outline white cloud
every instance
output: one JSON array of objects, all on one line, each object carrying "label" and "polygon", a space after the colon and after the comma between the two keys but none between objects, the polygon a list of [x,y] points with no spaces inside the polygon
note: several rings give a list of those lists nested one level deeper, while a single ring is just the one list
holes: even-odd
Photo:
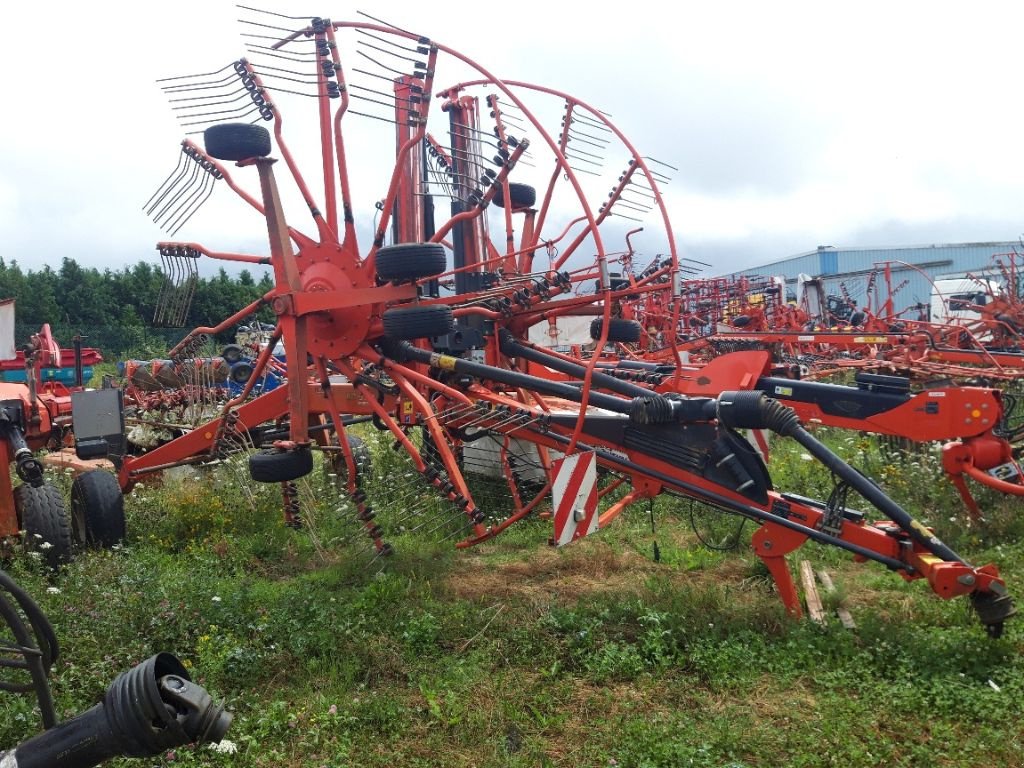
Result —
[{"label": "white cloud", "polygon": [[[659,3],[643,0],[629,4],[522,2],[486,19],[451,1],[425,6],[403,0],[367,8],[468,54],[497,74],[561,88],[608,112],[641,151],[680,168],[667,190],[672,222],[681,249],[697,258],[733,253],[736,266],[775,259],[825,243],[851,246],[879,244],[870,238],[902,234],[923,241],[1012,238],[1020,228],[1018,179],[1024,178],[1024,153],[1019,152],[1018,34],[1024,14],[1015,3],[864,2],[848,6],[817,2]],[[38,8],[14,3],[0,12],[7,32],[0,56],[5,78],[5,119],[0,126],[0,255],[32,267],[71,256],[88,265],[115,266],[156,257],[152,245],[165,235],[145,217],[141,206],[174,166],[182,131],[154,80],[160,77],[217,68],[243,53],[235,5],[221,0],[135,5],[119,11],[63,1],[46,6],[54,28],[41,31]],[[220,193],[180,234],[225,251],[266,242],[259,219]],[[363,229],[372,224],[372,204],[385,193],[389,167],[362,161],[392,139],[384,123],[352,129],[353,187]],[[285,127],[305,169],[317,167],[316,152],[300,137],[309,118],[294,111]],[[550,172],[543,166],[518,172],[541,188]],[[649,253],[664,249],[650,230],[640,240]],[[351,13],[343,2],[324,12]],[[608,159],[609,169],[624,160],[622,152]],[[558,208],[571,217],[572,203]]]}]

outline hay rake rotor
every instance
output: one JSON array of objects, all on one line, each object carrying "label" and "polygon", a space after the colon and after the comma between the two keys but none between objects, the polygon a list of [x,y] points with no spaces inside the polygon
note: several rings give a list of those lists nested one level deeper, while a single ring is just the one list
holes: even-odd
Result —
[{"label": "hay rake rotor", "polygon": [[[255,397],[248,387],[203,426],[121,466],[123,487],[162,467],[216,459],[218,436],[232,416],[261,434],[272,446],[252,455],[248,468],[254,481],[283,484],[287,521],[295,523],[286,489],[313,470],[315,452],[329,456],[331,471],[349,498],[374,556],[390,554],[389,533],[370,501],[351,422],[368,418],[402,456],[401,476],[417,480],[439,504],[438,512],[397,523],[469,546],[490,539],[523,518],[549,510],[559,540],[571,540],[606,526],[630,506],[663,493],[683,495],[759,524],[753,546],[774,577],[787,608],[799,614],[799,599],[784,557],[809,539],[838,547],[896,570],[906,579],[925,579],[941,597],[968,596],[983,624],[996,635],[1014,608],[995,566],[973,567],[803,429],[794,411],[742,381],[734,390],[681,394],[684,375],[676,334],[667,338],[668,388],[605,372],[598,353],[580,361],[531,348],[524,341],[532,326],[581,316],[592,323],[595,350],[639,340],[630,303],[653,294],[666,295],[667,327],[679,328],[685,265],[680,263],[661,187],[670,167],[641,155],[606,114],[559,90],[500,78],[467,57],[435,41],[383,23],[315,18],[292,29],[267,30],[267,17],[253,25],[252,60],[241,59],[226,70],[226,84],[192,78],[172,96],[205,88],[237,94],[263,125],[237,122],[236,109],[208,111],[219,96],[203,95],[188,109],[188,128],[205,126],[202,147],[186,139],[186,152],[265,219],[275,286],[263,299],[275,312],[288,366],[286,385]],[[766,428],[796,440],[871,503],[886,519],[873,524],[851,509],[774,490],[765,465],[735,430]],[[481,506],[470,476],[487,440],[513,504],[497,516]],[[352,183],[379,142],[380,121],[394,125],[372,196],[358,198]],[[631,273],[637,218],[645,220],[644,238],[661,238],[663,255],[651,271]],[[256,310],[250,305],[212,328],[196,329],[184,341],[225,329]],[[302,175],[300,158],[313,142],[317,183]],[[367,248],[356,218],[372,208],[377,213]],[[267,256],[218,253],[190,242],[197,254],[267,262]],[[307,119],[286,119],[286,96]],[[253,363],[256,376],[270,363],[266,348]],[[592,479],[598,469],[614,478],[603,490]],[[313,225],[313,235],[297,228],[301,216]],[[543,179],[538,188],[523,183],[529,174]],[[602,163],[614,153],[625,155],[625,162]],[[545,268],[534,263],[538,251],[549,258]],[[409,497],[409,514],[425,511]],[[439,85],[449,69],[456,84]],[[533,365],[559,374],[539,376]]]}]

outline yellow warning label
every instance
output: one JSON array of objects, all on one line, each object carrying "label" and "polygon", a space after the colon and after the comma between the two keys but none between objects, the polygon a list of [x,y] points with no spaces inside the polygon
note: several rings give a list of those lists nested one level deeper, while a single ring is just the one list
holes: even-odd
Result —
[{"label": "yellow warning label", "polygon": [[884,336],[858,336],[854,338],[854,342],[859,343],[885,343],[888,339]]},{"label": "yellow warning label", "polygon": [[414,409],[414,402],[406,400],[402,402],[402,413],[406,415],[413,413]]},{"label": "yellow warning label", "polygon": [[455,369],[457,358],[445,355],[439,355],[437,361],[437,366],[442,369],[451,371]]},{"label": "yellow warning label", "polygon": [[791,387],[777,386],[774,389],[774,394],[781,396],[785,396],[789,397],[793,395],[793,390]]}]

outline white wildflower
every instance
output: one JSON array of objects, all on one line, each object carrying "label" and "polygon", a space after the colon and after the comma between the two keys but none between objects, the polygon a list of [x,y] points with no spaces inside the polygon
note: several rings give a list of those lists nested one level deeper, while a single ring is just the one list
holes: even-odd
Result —
[{"label": "white wildflower", "polygon": [[217,603],[221,602],[222,598],[216,595],[211,598],[212,602]]},{"label": "white wildflower", "polygon": [[51,586],[46,589],[47,594],[61,594],[61,590],[57,587]]},{"label": "white wildflower", "polygon": [[50,542],[45,541],[39,545],[39,549],[43,550],[47,550],[52,548],[53,546],[54,545]]},{"label": "white wildflower", "polygon": [[1001,687],[992,680],[990,678],[988,681],[989,686],[996,692],[1001,692]]},{"label": "white wildflower", "polygon": [[213,751],[224,754],[232,754],[237,753],[238,749],[236,742],[224,739],[217,743],[212,743],[208,746]]}]

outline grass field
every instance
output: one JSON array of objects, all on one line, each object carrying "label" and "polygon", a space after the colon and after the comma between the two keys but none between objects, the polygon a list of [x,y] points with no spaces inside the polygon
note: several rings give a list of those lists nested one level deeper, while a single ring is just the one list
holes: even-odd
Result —
[{"label": "grass field", "polygon": [[[837,551],[809,545],[798,554],[832,573],[859,627],[849,632],[833,619],[824,627],[786,617],[762,566],[746,549],[715,553],[697,542],[687,500],[659,498],[652,512],[638,507],[598,535],[561,550],[547,549],[550,522],[530,520],[468,552],[397,529],[390,538],[397,551],[385,571],[367,561],[361,540],[344,543],[350,530],[318,471],[304,490],[311,502],[306,531],[282,527],[276,488],[250,489],[240,474],[223,467],[169,478],[162,487],[138,487],[126,500],[131,539],[118,551],[88,553],[54,577],[27,555],[9,561],[10,573],[44,605],[63,645],[51,679],[62,717],[92,706],[116,674],[158,650],[175,652],[216,696],[226,698],[236,717],[228,737],[238,748],[233,754],[184,747],[158,759],[114,762],[118,766],[720,766],[1024,766],[1024,620],[1009,624],[1002,639],[989,640],[962,601],[946,602],[876,565],[857,565]],[[1024,530],[1019,502],[983,496],[991,521],[969,526],[930,452],[901,455],[882,451],[872,439],[834,437],[839,449],[976,563],[997,561],[1016,594],[1024,583]],[[798,450],[781,448],[772,464],[777,486],[809,495],[827,496],[830,479]],[[11,746],[41,728],[31,700],[5,693],[0,698],[0,745]],[[367,484],[378,510],[411,503],[398,471],[388,469],[377,445],[376,475]]]}]

